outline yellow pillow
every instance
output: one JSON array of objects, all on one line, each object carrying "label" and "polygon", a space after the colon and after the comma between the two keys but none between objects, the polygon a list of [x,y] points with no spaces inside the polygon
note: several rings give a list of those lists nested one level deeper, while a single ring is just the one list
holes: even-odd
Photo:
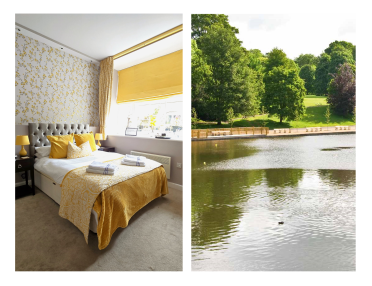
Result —
[{"label": "yellow pillow", "polygon": [[64,135],[52,136],[50,135],[46,138],[50,141],[51,145],[51,151],[49,157],[49,158],[53,158],[58,159],[67,157],[67,153],[68,143],[69,142],[73,143],[73,134],[68,134],[70,135]]},{"label": "yellow pillow", "polygon": [[79,158],[83,157],[90,156],[92,155],[92,151],[89,143],[88,141],[78,146],[77,146],[70,142],[68,142],[67,159]]},{"label": "yellow pillow", "polygon": [[97,151],[95,141],[93,136],[93,132],[91,131],[90,133],[80,134],[74,134],[75,141],[77,146],[79,146],[84,143],[88,141],[89,141],[91,148],[92,151]]}]

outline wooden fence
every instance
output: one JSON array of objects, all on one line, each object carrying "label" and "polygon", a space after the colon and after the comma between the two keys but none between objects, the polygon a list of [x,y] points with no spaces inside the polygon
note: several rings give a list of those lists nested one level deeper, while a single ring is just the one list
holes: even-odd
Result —
[{"label": "wooden fence", "polygon": [[210,136],[216,136],[237,135],[266,135],[270,132],[268,127],[238,127],[236,128],[225,128],[203,129],[192,129],[192,138],[206,138]]}]

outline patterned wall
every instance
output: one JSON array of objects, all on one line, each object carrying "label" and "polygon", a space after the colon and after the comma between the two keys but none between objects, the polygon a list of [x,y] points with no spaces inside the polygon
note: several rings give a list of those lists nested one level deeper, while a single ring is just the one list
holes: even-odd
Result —
[{"label": "patterned wall", "polygon": [[16,33],[15,50],[15,110],[16,124],[26,125],[30,122],[75,123],[87,123],[91,126],[99,126],[99,96],[98,92],[99,76],[99,65],[91,63],[40,42],[24,35]]}]

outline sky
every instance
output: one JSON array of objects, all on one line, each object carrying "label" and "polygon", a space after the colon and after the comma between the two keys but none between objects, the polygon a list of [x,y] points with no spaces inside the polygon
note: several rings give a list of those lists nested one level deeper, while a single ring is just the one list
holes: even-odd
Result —
[{"label": "sky", "polygon": [[302,54],[310,53],[316,56],[320,55],[328,46],[332,42],[336,40],[341,40],[350,42],[356,45],[356,15],[346,14],[265,14],[246,15],[240,14],[228,14],[229,21],[230,25],[239,29],[237,36],[242,42],[242,46],[248,49],[260,49],[263,54],[267,53],[276,47],[281,49],[286,53],[289,58],[293,59]]}]

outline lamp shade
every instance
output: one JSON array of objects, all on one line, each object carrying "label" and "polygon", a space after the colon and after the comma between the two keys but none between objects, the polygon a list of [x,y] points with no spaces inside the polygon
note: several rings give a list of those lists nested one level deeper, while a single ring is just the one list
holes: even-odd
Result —
[{"label": "lamp shade", "polygon": [[29,139],[27,135],[20,135],[16,136],[16,145],[30,145]]},{"label": "lamp shade", "polygon": [[103,140],[103,137],[101,133],[96,133],[95,136],[95,140]]}]

